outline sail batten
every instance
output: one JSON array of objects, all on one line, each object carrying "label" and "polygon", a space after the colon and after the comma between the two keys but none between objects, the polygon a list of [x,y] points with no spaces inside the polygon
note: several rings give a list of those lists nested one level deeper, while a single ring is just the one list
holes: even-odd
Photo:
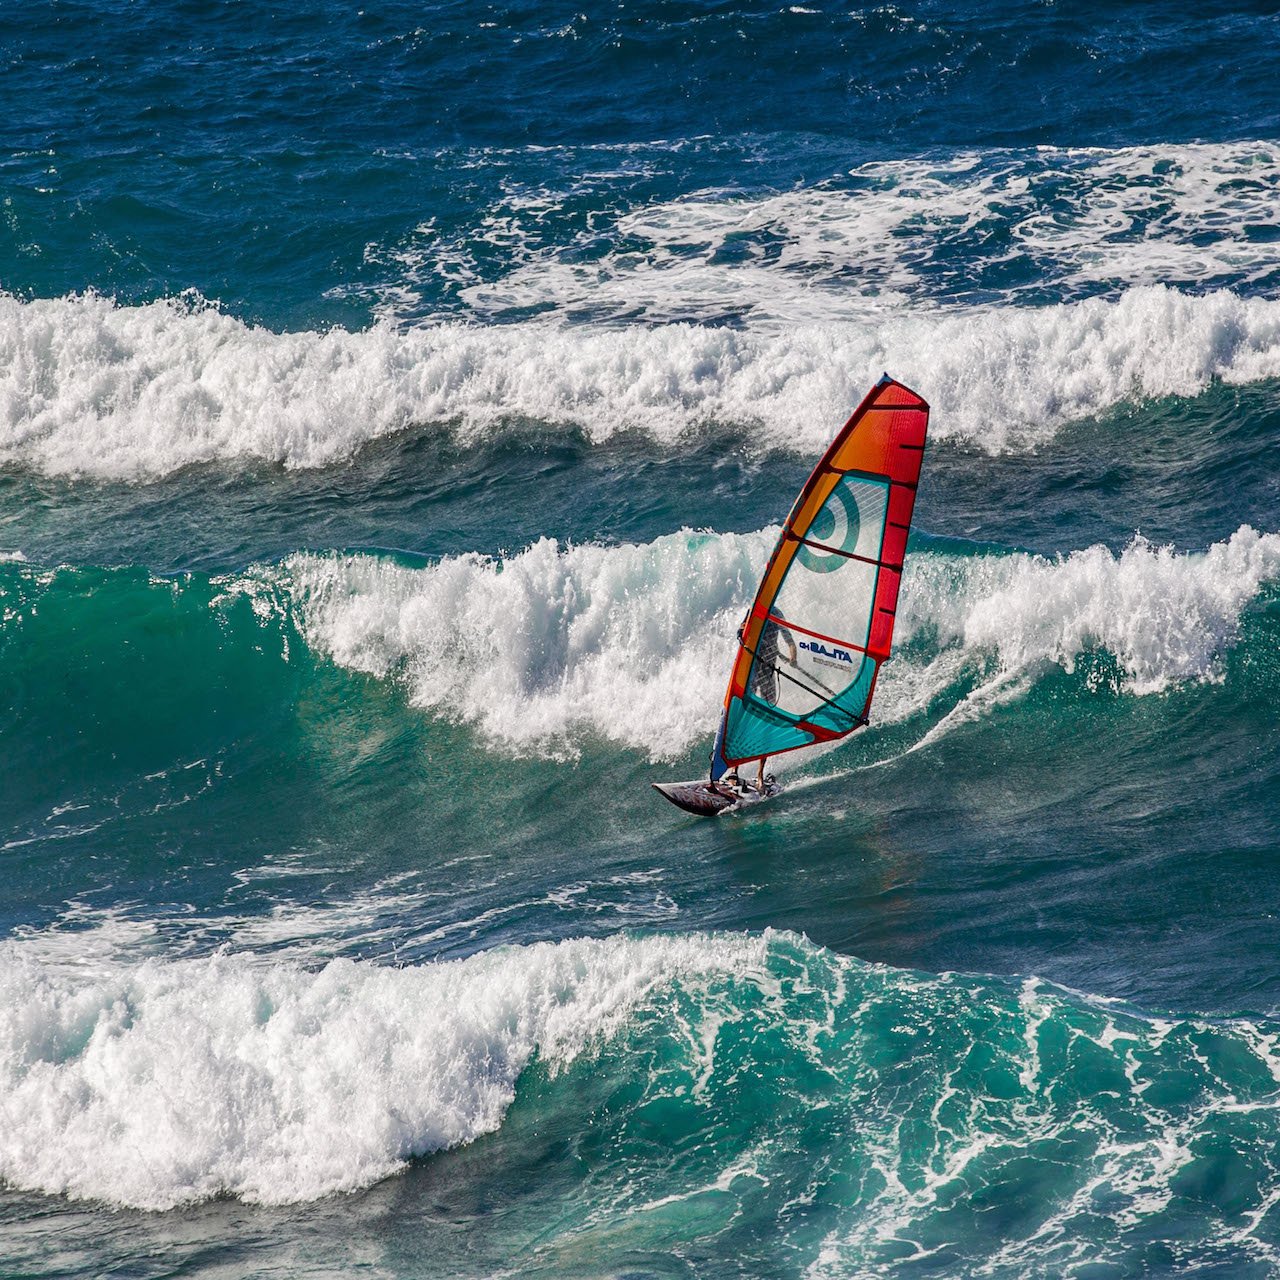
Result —
[{"label": "sail batten", "polygon": [[712,760],[713,779],[736,764],[842,737],[866,723],[880,665],[889,655],[904,557],[926,437],[929,407],[916,393],[886,377],[868,395],[832,443],[798,495],[769,560],[756,597],[740,635]]},{"label": "sail batten", "polygon": [[857,645],[850,641],[806,628],[795,622],[769,615],[771,619],[790,630],[800,632],[810,637],[826,643],[857,649],[863,652],[868,652],[865,648]]},{"label": "sail batten", "polygon": [[844,551],[838,548],[828,546],[797,535],[789,530],[785,536],[814,549],[842,556],[848,559],[855,560],[865,563],[900,570],[902,565],[858,555],[856,553]]}]

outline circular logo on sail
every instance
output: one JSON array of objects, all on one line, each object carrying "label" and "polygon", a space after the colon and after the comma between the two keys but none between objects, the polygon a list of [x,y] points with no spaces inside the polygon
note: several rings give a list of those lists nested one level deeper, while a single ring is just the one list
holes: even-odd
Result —
[{"label": "circular logo on sail", "polygon": [[[853,552],[858,542],[860,523],[857,505],[852,495],[846,490],[838,486],[813,521],[806,535],[811,540],[821,542],[845,552]],[[834,571],[847,563],[845,556],[823,552],[802,544],[798,549],[796,557],[804,567],[814,572],[822,573]]]}]

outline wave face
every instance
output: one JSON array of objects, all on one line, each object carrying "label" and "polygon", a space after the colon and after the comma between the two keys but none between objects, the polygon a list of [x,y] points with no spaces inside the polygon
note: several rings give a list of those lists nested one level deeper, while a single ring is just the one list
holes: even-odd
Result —
[{"label": "wave face", "polygon": [[596,328],[537,322],[483,327],[455,321],[402,331],[386,324],[366,330],[274,334],[206,307],[164,302],[125,308],[95,297],[29,302],[0,297],[0,462],[56,475],[139,480],[202,462],[268,461],[290,467],[320,467],[345,461],[371,441],[424,424],[442,425],[465,441],[531,420],[584,431],[593,441],[636,430],[671,448],[701,429],[729,423],[750,446],[817,454],[885,367],[920,391],[934,406],[932,436],[991,451],[1035,447],[1066,422],[1102,413],[1131,398],[1197,395],[1215,379],[1242,383],[1280,376],[1280,303],[1221,292],[1198,297],[1154,286],[1134,288],[1115,301],[1095,299],[1043,308],[898,315],[878,322],[733,329],[689,324]]},{"label": "wave face", "polygon": [[[604,1154],[577,1185],[586,1217],[540,1231],[531,1262],[568,1266],[625,1224],[635,1247],[656,1246],[693,1214],[703,1235],[735,1234],[735,1219],[754,1225],[737,1243],[755,1265],[821,1274],[888,1273],[914,1257],[958,1274],[1012,1275],[1081,1263],[1138,1266],[1150,1239],[1177,1223],[1174,1260],[1214,1251],[1227,1263],[1275,1263],[1263,1220],[1280,1187],[1276,1156],[1277,1028],[1268,1021],[1153,1017],[1036,982],[924,975],[859,963],[784,934],[569,941],[479,955],[464,961],[399,970],[337,960],[317,972],[230,955],[173,964],[110,962],[98,970],[30,961],[16,942],[0,951],[0,1070],[4,1078],[0,1171],[10,1184],[154,1209],[231,1192],[252,1202],[288,1203],[369,1185],[416,1156],[470,1142],[503,1127],[557,1126],[572,1113],[598,1131]],[[537,1189],[527,1184],[495,1231],[508,1248]],[[496,1186],[513,1176],[512,1151],[498,1138],[487,1156]],[[1021,1228],[992,1250],[990,1214],[1017,1215]],[[811,1172],[801,1198],[788,1171],[799,1158]]]},{"label": "wave face", "polygon": [[111,968],[91,981],[25,963],[21,945],[10,945],[1,963],[6,1010],[1,1034],[5,1129],[0,1176],[15,1185],[153,1210],[227,1193],[264,1203],[289,1203],[365,1186],[397,1170],[406,1158],[462,1143],[497,1128],[514,1095],[515,1082],[536,1051],[549,1069],[564,1064],[615,1028],[678,974],[741,968],[764,957],[760,941],[669,940],[642,945],[620,939],[607,943],[562,944],[405,971],[336,961],[318,973],[281,965],[264,969],[238,957]]},{"label": "wave face", "polygon": [[[707,742],[717,720],[731,644],[777,536],[775,528],[744,535],[685,531],[637,546],[562,545],[548,538],[505,558],[468,553],[415,567],[384,556],[302,553],[244,574],[162,580],[136,572],[49,571],[18,561],[3,566],[14,705],[25,709],[16,724],[31,742],[60,731],[60,718],[73,713],[50,684],[60,663],[111,670],[79,704],[82,751],[91,740],[99,760],[149,759],[146,748],[123,743],[128,681],[146,668],[154,688],[141,696],[162,740],[182,740],[184,722],[205,724],[213,735],[217,709],[186,673],[200,670],[237,690],[236,715],[280,715],[299,677],[298,654],[391,684],[413,707],[440,721],[467,726],[496,755],[576,758],[591,743],[610,742],[656,761],[679,761]],[[1053,669],[1098,680],[1097,654],[1114,663],[1106,685],[1133,696],[1222,679],[1225,659],[1280,572],[1280,536],[1245,527],[1203,552],[1183,553],[1137,540],[1117,554],[1099,545],[1056,558],[1017,553],[967,554],[922,548],[907,558],[892,659],[879,682],[872,720],[880,726],[983,704],[988,695],[1019,696]],[[108,619],[118,607],[150,620],[123,634]],[[157,624],[174,639],[156,640]]]}]

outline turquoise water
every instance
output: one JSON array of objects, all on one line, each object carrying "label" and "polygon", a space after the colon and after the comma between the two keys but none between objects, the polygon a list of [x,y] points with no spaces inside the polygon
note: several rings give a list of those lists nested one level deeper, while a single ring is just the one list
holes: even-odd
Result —
[{"label": "turquoise water", "polygon": [[[1280,877],[1280,481],[1280,220],[1275,17],[1268,7],[942,5],[774,8],[645,3],[586,14],[534,6],[287,6],[56,4],[0,16],[6,83],[0,217],[0,1250],[6,1274],[738,1276],[1265,1276],[1280,1270]],[[735,632],[793,496],[850,409],[886,368],[934,408],[894,643],[867,730],[830,750],[775,759],[782,800],[715,823],[684,818],[647,786],[704,769]]]}]

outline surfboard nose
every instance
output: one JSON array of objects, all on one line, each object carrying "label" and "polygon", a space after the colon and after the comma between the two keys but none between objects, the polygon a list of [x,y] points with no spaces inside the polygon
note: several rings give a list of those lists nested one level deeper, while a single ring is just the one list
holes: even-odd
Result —
[{"label": "surfboard nose", "polygon": [[672,783],[651,783],[652,787],[672,803],[683,810],[698,816],[715,816],[736,803],[735,797],[725,794],[706,779],[688,782]]}]

